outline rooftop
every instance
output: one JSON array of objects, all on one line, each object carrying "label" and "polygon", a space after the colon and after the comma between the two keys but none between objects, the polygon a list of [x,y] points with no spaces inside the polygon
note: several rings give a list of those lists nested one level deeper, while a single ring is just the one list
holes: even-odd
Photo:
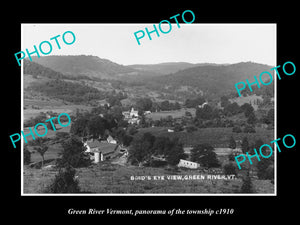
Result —
[{"label": "rooftop", "polygon": [[[101,142],[97,140],[92,140],[94,141],[88,141],[86,142],[89,147],[91,148],[91,152],[94,152],[96,149],[103,154],[106,154],[114,152],[118,146],[119,145],[112,144],[105,142]],[[94,151],[92,150],[93,148],[94,150]]]}]

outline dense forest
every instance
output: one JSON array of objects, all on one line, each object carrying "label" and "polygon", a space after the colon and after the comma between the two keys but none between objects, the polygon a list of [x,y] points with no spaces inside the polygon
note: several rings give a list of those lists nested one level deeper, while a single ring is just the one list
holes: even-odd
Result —
[{"label": "dense forest", "polygon": [[86,103],[92,100],[101,100],[106,98],[106,94],[102,92],[95,88],[85,85],[77,83],[64,81],[63,80],[55,79],[56,80],[51,80],[44,83],[40,83],[36,82],[31,84],[31,86],[27,89],[37,91],[50,97],[61,99],[65,101],[68,101],[74,103],[79,103],[86,102]]}]

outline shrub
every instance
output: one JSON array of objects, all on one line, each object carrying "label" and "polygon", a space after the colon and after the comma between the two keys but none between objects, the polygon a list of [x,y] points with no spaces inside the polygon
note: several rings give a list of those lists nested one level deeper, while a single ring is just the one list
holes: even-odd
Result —
[{"label": "shrub", "polygon": [[246,126],[245,127],[243,131],[245,133],[255,133],[256,132],[254,127],[248,125]]},{"label": "shrub", "polygon": [[31,153],[25,145],[23,153],[24,155],[24,165],[26,165],[30,164],[31,160]]},{"label": "shrub", "polygon": [[47,193],[78,193],[80,192],[80,188],[79,187],[78,182],[75,178],[75,173],[76,173],[75,169],[74,169],[69,166],[68,167],[60,169],[58,174],[56,176],[52,184],[47,187],[45,191]]},{"label": "shrub", "polygon": [[223,167],[225,175],[233,175],[231,174],[237,175],[236,168],[232,163],[227,163],[229,164],[224,165],[224,167]]},{"label": "shrub", "polygon": [[239,133],[243,132],[242,131],[242,130],[239,126],[235,126],[232,128],[232,132]]}]

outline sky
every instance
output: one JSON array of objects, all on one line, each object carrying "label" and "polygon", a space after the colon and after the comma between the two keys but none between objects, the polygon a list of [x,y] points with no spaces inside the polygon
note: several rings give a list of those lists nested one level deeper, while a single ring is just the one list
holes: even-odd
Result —
[{"label": "sky", "polygon": [[[122,65],[139,64],[151,64],[167,62],[212,63],[234,63],[250,61],[263,64],[276,65],[276,24],[204,24],[196,23],[188,24],[180,23],[180,28],[178,28],[176,23],[172,23],[172,28],[170,32],[166,34],[159,32],[160,36],[158,37],[155,32],[151,34],[152,40],[149,40],[145,28],[147,27],[149,31],[153,31],[153,24],[158,28],[158,23],[149,24],[41,24],[22,24],[21,52],[27,48],[29,52],[34,51],[33,44],[38,48],[40,43],[44,41],[49,41],[52,45],[53,51],[48,55],[92,55],[107,59]],[[75,35],[76,39],[74,43],[70,45],[66,45],[62,40],[62,34],[68,31],[72,31]],[[141,45],[138,45],[134,33],[142,29],[145,33],[144,38],[140,39]],[[58,49],[55,41],[49,39],[58,35],[61,35],[58,39],[62,49]],[[169,25],[165,24],[161,27],[165,31],[169,30]],[[65,36],[68,42],[72,40],[69,34]],[[47,52],[47,44],[43,44],[43,50]]]}]

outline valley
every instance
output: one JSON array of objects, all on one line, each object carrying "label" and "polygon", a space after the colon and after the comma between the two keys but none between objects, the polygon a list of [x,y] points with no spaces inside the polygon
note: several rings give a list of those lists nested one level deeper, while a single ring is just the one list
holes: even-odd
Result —
[{"label": "valley", "polygon": [[[239,193],[248,170],[256,193],[274,193],[274,158],[268,160],[262,168],[256,162],[253,166],[247,165],[240,171],[233,168],[227,171],[226,166],[235,164],[231,157],[244,152],[247,138],[247,151],[261,143],[268,143],[274,139],[274,85],[267,86],[262,89],[255,89],[253,93],[242,92],[243,96],[238,98],[233,84],[270,68],[271,66],[248,62],[226,65],[216,64],[164,63],[156,65],[134,65],[126,66],[93,56],[79,56],[51,56],[36,58],[31,62],[25,60],[25,65],[23,78],[24,92],[23,117],[24,131],[30,126],[49,115],[53,116],[64,112],[69,114],[72,119],[71,126],[53,131],[49,130],[49,139],[44,142],[48,149],[45,154],[45,167],[51,165],[51,169],[41,168],[41,156],[36,150],[36,143],[32,141],[25,145],[31,155],[30,162],[24,165],[24,193],[44,193],[46,188],[53,180],[58,171],[55,165],[65,151],[66,144],[74,136],[81,140],[84,138],[96,140],[103,144],[110,135],[116,142],[116,146],[126,149],[125,153],[120,151],[98,163],[93,163],[89,166],[76,168],[80,189],[86,193]],[[184,174],[216,174],[211,170],[217,170],[222,174],[237,174],[237,179],[233,181],[220,180],[201,184],[197,181],[187,181],[133,182],[129,180],[129,176]],[[193,151],[197,151],[202,145],[212,147],[214,157],[204,155],[208,161],[203,162],[201,157],[195,158]],[[197,170],[176,167],[181,156],[192,161],[196,161],[201,165]],[[232,138],[235,144],[229,145]]]}]

